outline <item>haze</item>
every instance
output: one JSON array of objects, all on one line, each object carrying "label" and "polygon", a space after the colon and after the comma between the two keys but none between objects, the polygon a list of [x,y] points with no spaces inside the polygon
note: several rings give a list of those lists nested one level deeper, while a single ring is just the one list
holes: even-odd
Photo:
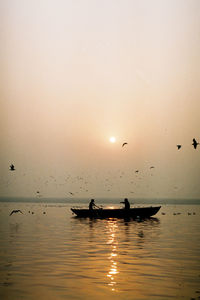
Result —
[{"label": "haze", "polygon": [[[195,150],[192,145],[193,137],[200,143],[200,58],[200,2],[196,0],[184,0],[120,1],[115,0],[103,1],[87,0],[83,1],[41,0],[0,0],[1,40],[0,60],[1,66],[1,84],[0,97],[1,105],[0,196],[83,197],[109,197],[184,198],[200,198],[199,178],[200,174],[200,146]],[[8,171],[11,163],[15,164],[16,172]],[[113,135],[116,139],[115,144],[108,141]],[[176,144],[181,144],[182,148],[177,150]],[[121,147],[125,141],[128,145]]]}]

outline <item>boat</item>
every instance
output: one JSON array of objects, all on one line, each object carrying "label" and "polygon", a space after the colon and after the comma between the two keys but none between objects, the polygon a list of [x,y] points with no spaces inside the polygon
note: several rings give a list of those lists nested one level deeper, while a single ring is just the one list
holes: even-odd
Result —
[{"label": "boat", "polygon": [[112,208],[105,209],[101,208],[92,210],[79,208],[71,208],[71,210],[77,217],[82,218],[125,218],[130,218],[137,219],[137,218],[141,219],[148,218],[155,215],[159,210],[162,207],[160,206],[153,207],[152,206],[148,207],[138,207],[127,209],[118,208],[116,209],[110,209]]}]

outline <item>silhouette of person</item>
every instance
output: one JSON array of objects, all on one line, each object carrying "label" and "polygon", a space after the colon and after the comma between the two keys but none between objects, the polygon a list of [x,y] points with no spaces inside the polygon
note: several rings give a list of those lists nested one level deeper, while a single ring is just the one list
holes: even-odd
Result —
[{"label": "silhouette of person", "polygon": [[93,210],[94,207],[97,207],[94,202],[94,198],[93,200],[92,198],[89,204],[89,210]]},{"label": "silhouette of person", "polygon": [[125,205],[124,209],[128,209],[126,210],[130,209],[130,204],[127,198],[125,198],[123,202],[119,202],[122,203]]}]

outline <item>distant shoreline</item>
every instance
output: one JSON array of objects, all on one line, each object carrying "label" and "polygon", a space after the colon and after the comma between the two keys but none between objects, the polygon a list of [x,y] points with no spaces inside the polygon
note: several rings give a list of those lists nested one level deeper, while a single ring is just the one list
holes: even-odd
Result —
[{"label": "distant shoreline", "polygon": [[[76,203],[83,204],[87,203],[91,199],[87,198],[56,198],[57,197],[52,198],[48,198],[24,197],[0,197],[0,202],[6,202],[10,203],[11,202],[32,203],[71,203],[75,204]],[[129,198],[131,204],[158,204],[165,205],[169,204],[178,205],[200,205],[200,199],[152,199],[154,198],[148,199],[137,198],[133,199]],[[95,198],[96,202],[100,204],[106,204],[104,203],[115,204],[119,204],[122,199],[123,198]]]}]

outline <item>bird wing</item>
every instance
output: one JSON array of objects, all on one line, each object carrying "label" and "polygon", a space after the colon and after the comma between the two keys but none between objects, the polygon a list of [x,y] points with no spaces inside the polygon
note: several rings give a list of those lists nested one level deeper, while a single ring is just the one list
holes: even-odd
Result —
[{"label": "bird wing", "polygon": [[122,144],[122,148],[123,147],[129,143],[126,142]]}]

